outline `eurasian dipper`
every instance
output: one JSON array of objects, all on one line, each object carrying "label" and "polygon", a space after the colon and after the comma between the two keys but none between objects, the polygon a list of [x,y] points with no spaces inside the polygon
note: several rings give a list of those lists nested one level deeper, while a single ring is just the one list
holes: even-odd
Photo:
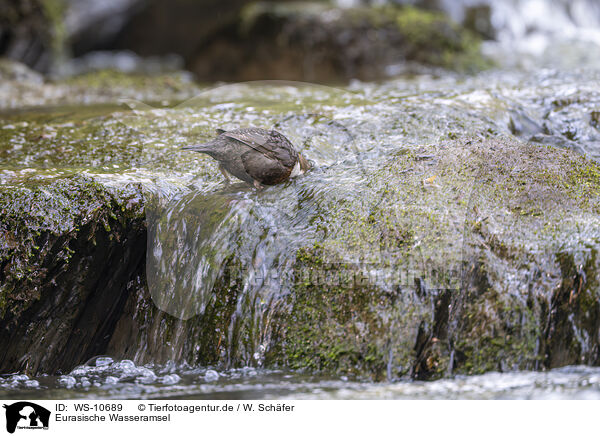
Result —
[{"label": "eurasian dipper", "polygon": [[285,181],[292,177],[303,174],[310,168],[309,162],[295,150],[291,142],[283,135],[276,131],[252,127],[226,131],[221,129],[217,130],[218,136],[209,142],[202,144],[185,146],[181,149],[194,151],[207,154],[219,162],[219,167],[224,176],[229,180],[228,173],[260,189],[265,185],[274,185]]}]

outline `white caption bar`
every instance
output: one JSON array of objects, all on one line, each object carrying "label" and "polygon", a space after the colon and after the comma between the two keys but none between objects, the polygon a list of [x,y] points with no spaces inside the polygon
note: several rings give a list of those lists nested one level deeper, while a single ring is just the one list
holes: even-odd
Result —
[{"label": "white caption bar", "polygon": [[506,435],[517,430],[519,434],[588,434],[590,430],[597,431],[597,413],[600,405],[599,401],[318,401],[272,401],[250,400],[246,401],[154,400],[114,400],[98,401],[0,400],[5,407],[0,414],[0,434],[31,435],[91,435],[123,434],[127,432],[141,432],[151,434],[166,434],[172,432],[184,434],[252,434],[281,436],[282,432],[296,434],[310,432],[321,434],[372,434],[376,432],[412,435],[423,434],[471,434],[475,435],[492,434]]}]

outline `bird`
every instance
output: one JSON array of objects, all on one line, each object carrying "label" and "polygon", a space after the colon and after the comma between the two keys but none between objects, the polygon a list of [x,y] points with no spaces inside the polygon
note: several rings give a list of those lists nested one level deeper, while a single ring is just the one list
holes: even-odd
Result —
[{"label": "bird", "polygon": [[282,134],[275,130],[270,130],[254,127],[249,127],[226,131],[222,129],[216,129],[217,136],[207,143],[185,146],[181,149],[207,154],[219,162],[219,169],[229,182],[229,174],[261,190],[266,185],[275,185],[286,181],[290,178],[306,173],[311,166],[308,160],[295,150],[291,142]]}]

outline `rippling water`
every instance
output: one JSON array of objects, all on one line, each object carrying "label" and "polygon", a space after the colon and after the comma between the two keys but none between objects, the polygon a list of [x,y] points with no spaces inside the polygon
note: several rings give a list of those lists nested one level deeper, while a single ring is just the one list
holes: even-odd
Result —
[{"label": "rippling water", "polygon": [[429,382],[401,381],[390,383],[371,383],[274,370],[268,370],[249,367],[219,371],[213,369],[171,365],[159,366],[150,365],[138,366],[127,360],[115,362],[107,356],[74,369],[71,373],[61,376],[41,376],[33,379],[23,375],[10,375],[0,376],[1,397],[9,399],[60,399],[64,398],[109,399],[169,398],[178,399],[426,399],[600,399],[600,369],[583,366],[570,366],[546,372],[516,372],[500,373],[494,372],[476,376],[460,377]]}]

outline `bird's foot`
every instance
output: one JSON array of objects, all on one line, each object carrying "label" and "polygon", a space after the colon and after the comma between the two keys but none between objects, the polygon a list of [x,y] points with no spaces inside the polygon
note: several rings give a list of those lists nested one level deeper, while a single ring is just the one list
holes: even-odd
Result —
[{"label": "bird's foot", "polygon": [[219,169],[223,176],[225,177],[227,184],[229,184],[231,183],[231,179],[230,179],[229,175],[225,169],[222,165],[219,165]]},{"label": "bird's foot", "polygon": [[258,180],[254,180],[253,182],[253,186],[258,190],[260,190],[264,189],[264,187]]}]

